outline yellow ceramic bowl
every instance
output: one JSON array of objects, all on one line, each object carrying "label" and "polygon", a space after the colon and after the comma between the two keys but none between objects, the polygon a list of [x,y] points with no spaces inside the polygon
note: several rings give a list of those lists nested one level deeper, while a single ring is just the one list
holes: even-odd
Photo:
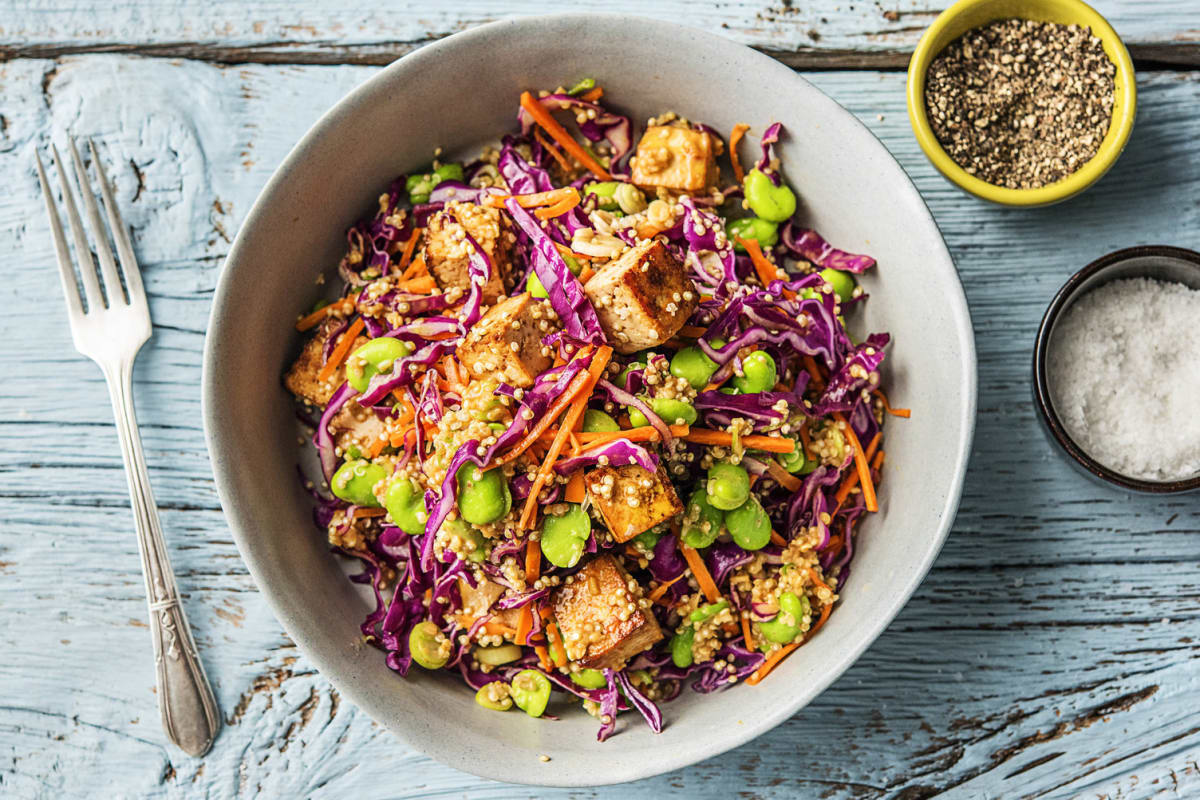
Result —
[{"label": "yellow ceramic bowl", "polygon": [[[907,80],[907,103],[910,120],[920,146],[937,169],[948,179],[969,193],[997,203],[1015,206],[1039,206],[1061,201],[1082,191],[1104,175],[1120,155],[1131,134],[1136,114],[1136,82],[1132,61],[1126,48],[1114,30],[1100,14],[1081,0],[960,0],[939,16],[921,38],[910,61]],[[926,74],[932,60],[949,44],[967,31],[996,20],[1014,18],[1087,26],[1102,41],[1105,52],[1115,65],[1115,90],[1112,123],[1095,156],[1074,173],[1055,183],[1035,189],[1011,189],[988,183],[969,174],[953,160],[939,144],[927,117],[925,95]]]}]

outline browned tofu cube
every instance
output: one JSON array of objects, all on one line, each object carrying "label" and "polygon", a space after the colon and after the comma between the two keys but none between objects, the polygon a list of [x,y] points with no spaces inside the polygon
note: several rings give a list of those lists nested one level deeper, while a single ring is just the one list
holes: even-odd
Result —
[{"label": "browned tofu cube", "polygon": [[636,465],[598,467],[585,475],[585,486],[592,503],[600,513],[615,540],[622,543],[682,512],[684,507],[662,467],[655,473]]},{"label": "browned tofu cube", "polygon": [[475,379],[491,376],[517,387],[530,387],[538,375],[552,365],[552,356],[543,353],[542,338],[558,328],[556,316],[548,303],[533,298],[526,293],[506,299],[489,309],[469,331],[457,351],[457,357]]},{"label": "browned tofu cube", "polygon": [[599,321],[615,351],[626,354],[657,346],[674,336],[685,323],[698,304],[698,295],[685,267],[674,258],[660,240],[643,242],[601,268],[584,286],[584,291],[595,307]]},{"label": "browned tofu cube", "polygon": [[505,229],[498,209],[486,208],[472,204],[452,201],[429,219],[423,252],[427,266],[440,288],[447,291],[457,287],[465,293],[470,290],[470,276],[469,269],[472,246],[464,234],[468,233],[491,260],[492,271],[482,293],[484,303],[493,302],[507,293],[505,286],[509,269],[512,234]]},{"label": "browned tofu cube", "polygon": [[594,558],[555,590],[551,601],[555,618],[562,635],[567,657],[584,668],[620,670],[632,658],[663,638],[663,633],[644,599],[640,585],[630,577],[611,555],[605,554]]},{"label": "browned tofu cube", "polygon": [[715,159],[711,139],[706,132],[675,126],[653,126],[647,128],[637,147],[636,155],[631,161],[633,183],[644,188],[663,188],[674,191],[690,193],[701,192],[716,178]]},{"label": "browned tofu cube", "polygon": [[[328,381],[320,381],[317,377],[324,365],[323,350],[332,330],[339,325],[336,321],[327,320],[313,334],[284,378],[285,387],[299,398],[312,405],[323,408],[328,403],[334,392],[345,380],[345,364],[341,365],[334,373]],[[360,336],[355,342],[352,349],[364,344],[369,339]]]}]

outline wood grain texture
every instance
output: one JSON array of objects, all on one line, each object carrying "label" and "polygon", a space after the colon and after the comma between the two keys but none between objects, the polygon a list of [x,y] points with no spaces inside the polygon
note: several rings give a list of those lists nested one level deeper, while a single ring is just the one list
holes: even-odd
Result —
[{"label": "wood grain texture", "polygon": [[[599,8],[593,3],[568,0],[550,6],[530,0],[500,3],[490,0],[467,0],[455,3],[397,2],[383,4],[370,0],[330,3],[309,0],[281,5],[277,2],[225,0],[202,4],[171,0],[145,5],[119,6],[86,0],[68,5],[45,2],[17,3],[0,21],[0,59],[49,58],[78,53],[112,52],[235,63],[384,65],[426,43],[475,25],[509,16],[580,10],[655,17],[716,31],[774,55],[793,67],[809,69],[903,69],[920,34],[952,0],[729,0],[720,3],[611,1]],[[1194,0],[1156,0],[1152,14],[1141,0],[1098,0],[1095,4],[1127,42],[1136,59],[1163,64],[1200,66],[1200,15]]]},{"label": "wood grain texture", "polygon": [[[1200,247],[1199,72],[1143,74],[1138,128],[1122,160],[1097,187],[1067,204],[1036,211],[1002,210],[965,197],[935,174],[913,141],[904,112],[902,74],[816,73],[809,78],[859,116],[900,159],[932,207],[961,271],[974,318],[980,370],[978,434],[959,519],[931,575],[889,629],[832,688],[777,730],[733,752],[666,776],[608,790],[544,792],[482,781],[413,754],[334,692],[286,638],[244,569],[218,508],[199,422],[200,354],[215,277],[231,237],[274,166],[317,115],[374,70],[350,66],[232,66],[107,54],[0,64],[0,301],[0,370],[8,377],[0,391],[0,640],[0,796],[311,797],[649,798],[675,794],[697,797],[1192,797],[1200,795],[1200,562],[1200,506],[1195,499],[1134,497],[1093,484],[1072,472],[1044,441],[1034,421],[1029,390],[1030,349],[1038,320],[1051,295],[1072,271],[1109,250],[1144,242]],[[208,758],[192,760],[166,747],[158,723],[141,581],[117,442],[99,373],[71,350],[31,159],[64,129],[94,137],[107,160],[145,272],[156,333],[138,363],[135,391],[151,473],[188,612],[228,724]],[[118,32],[130,12],[117,9],[74,25]],[[197,31],[223,13],[210,6],[194,8]]]}]

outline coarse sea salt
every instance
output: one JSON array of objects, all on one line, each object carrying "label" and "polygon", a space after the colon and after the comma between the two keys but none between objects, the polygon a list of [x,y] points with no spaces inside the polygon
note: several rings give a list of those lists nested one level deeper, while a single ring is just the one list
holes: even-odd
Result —
[{"label": "coarse sea salt", "polygon": [[1054,408],[1070,436],[1091,458],[1126,476],[1154,481],[1178,480],[1200,474],[1200,292],[1178,283],[1139,278],[1115,281],[1091,291],[1075,302],[1056,326],[1048,351],[1047,375]]}]

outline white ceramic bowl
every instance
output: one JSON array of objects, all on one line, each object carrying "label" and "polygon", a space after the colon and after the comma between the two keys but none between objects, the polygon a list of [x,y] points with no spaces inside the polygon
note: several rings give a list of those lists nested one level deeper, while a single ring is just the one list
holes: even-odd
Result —
[{"label": "white ceramic bowl", "polygon": [[[764,55],[708,33],[655,21],[596,15],[564,15],[493,23],[431,44],[391,65],[342,100],[305,136],[271,179],[238,234],[217,288],[204,358],[204,418],[218,490],[243,558],[290,635],[336,688],[411,746],[451,766],[489,778],[534,784],[582,786],[633,780],[679,768],[742,744],[786,720],[838,677],[888,625],[925,575],[949,530],[958,504],[973,431],[976,383],[972,330],[962,289],[938,229],[913,185],[882,145],[850,114],[790,70]],[[895,340],[884,371],[892,400],[913,409],[913,418],[888,425],[880,512],[861,525],[852,575],[828,624],[762,683],[706,696],[686,691],[664,707],[666,729],[655,736],[635,714],[622,718],[616,737],[596,743],[596,721],[571,705],[557,722],[482,710],[464,685],[450,676],[414,670],[406,680],[387,669],[381,653],[360,643],[357,627],[368,607],[310,522],[310,501],[296,480],[297,451],[292,405],[279,379],[300,344],[292,322],[318,296],[317,274],[334,278],[346,228],[372,208],[392,177],[428,161],[435,147],[464,152],[514,128],[519,91],[572,83],[585,75],[597,78],[610,102],[639,120],[668,109],[726,131],[743,120],[760,132],[770,121],[783,121],[788,133],[779,149],[788,179],[802,200],[802,216],[841,248],[873,254],[880,264],[862,282],[872,296],[861,318],[867,329],[891,331]]]}]

